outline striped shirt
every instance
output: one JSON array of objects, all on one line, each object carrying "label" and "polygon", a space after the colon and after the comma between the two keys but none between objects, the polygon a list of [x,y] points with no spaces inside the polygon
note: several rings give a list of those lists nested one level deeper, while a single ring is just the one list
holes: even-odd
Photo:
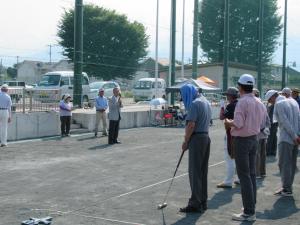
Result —
[{"label": "striped shirt", "polygon": [[260,132],[261,125],[263,121],[265,116],[267,113],[266,108],[260,100],[251,93],[247,94],[243,94],[239,100],[236,106],[234,115],[234,119],[233,121],[234,127],[231,128],[231,136],[247,137],[259,134]]}]

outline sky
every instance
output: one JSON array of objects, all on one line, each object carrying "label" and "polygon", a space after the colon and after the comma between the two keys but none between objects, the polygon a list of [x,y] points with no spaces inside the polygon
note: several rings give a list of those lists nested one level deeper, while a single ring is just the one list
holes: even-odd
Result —
[{"label": "sky", "polygon": [[[57,44],[59,40],[57,36],[57,26],[65,9],[69,9],[74,7],[75,0],[3,0],[1,3],[1,8],[0,19],[1,23],[0,48],[0,63],[6,66],[11,66],[18,61],[29,60],[35,60],[49,62],[49,45],[52,45],[52,61],[57,61],[63,58],[61,54],[62,50]],[[157,0],[83,0],[84,3],[92,3],[108,9],[112,9],[121,14],[125,14],[130,21],[137,21],[143,24],[146,28],[146,32],[150,37],[149,56],[155,57],[156,14]],[[300,21],[298,17],[300,7],[299,0],[288,0],[288,7],[287,51],[287,63],[291,66],[295,61],[297,66],[296,70],[300,71]],[[159,0],[158,58],[169,58],[170,14],[171,0]],[[191,61],[192,55],[193,8],[194,4],[194,0],[185,0],[184,59],[186,63]],[[176,59],[181,61],[182,53],[182,26],[183,4],[184,0],[177,0],[176,44]],[[282,60],[282,44],[281,44],[274,55],[273,63],[281,64]],[[283,16],[284,6],[284,0],[278,0],[279,14]],[[278,41],[282,43],[282,37]],[[201,47],[198,54],[201,55]]]}]

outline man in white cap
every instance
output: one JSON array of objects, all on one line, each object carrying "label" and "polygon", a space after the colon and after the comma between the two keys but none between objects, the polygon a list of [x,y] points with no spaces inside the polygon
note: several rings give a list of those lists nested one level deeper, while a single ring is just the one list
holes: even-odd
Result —
[{"label": "man in white cap", "polygon": [[266,93],[266,99],[272,100],[274,97],[276,102],[274,109],[274,116],[278,123],[280,135],[279,136],[278,152],[279,158],[279,167],[281,178],[282,187],[274,193],[274,195],[281,196],[292,196],[293,192],[292,187],[294,179],[296,168],[297,159],[298,151],[298,146],[300,142],[300,137],[298,136],[300,132],[300,119],[299,108],[297,103],[294,99],[290,98],[285,98],[281,100],[278,100],[279,97],[274,96],[273,92],[275,91],[271,90]]},{"label": "man in white cap", "polygon": [[283,96],[287,97],[285,98],[290,98],[292,94],[292,92],[290,88],[286,87],[284,88],[283,88],[281,92]]},{"label": "man in white cap", "polygon": [[256,198],[256,173],[255,169],[256,163],[256,156],[258,145],[258,141],[257,136],[260,132],[260,128],[266,113],[266,108],[260,100],[252,93],[255,82],[254,77],[248,74],[243,74],[238,81],[238,88],[241,96],[236,106],[233,120],[225,119],[225,125],[227,128],[231,127],[231,134],[233,138],[233,144],[237,173],[240,180],[243,209],[242,213],[237,214],[233,214],[232,219],[239,221],[252,221],[256,220],[255,212]]},{"label": "man in white cap", "polygon": [[102,121],[102,134],[103,136],[107,136],[107,124],[106,119],[107,121],[106,115],[106,111],[108,107],[108,101],[106,97],[104,95],[104,90],[102,87],[100,90],[99,88],[99,93],[96,99],[95,100],[96,115],[95,132],[95,137],[97,137],[98,131],[98,129],[100,121]]},{"label": "man in white cap", "polygon": [[277,150],[277,135],[278,123],[274,117],[274,109],[276,101],[276,100],[279,101],[283,99],[284,99],[284,97],[278,94],[278,92],[274,90],[270,90],[266,93],[265,98],[268,102],[270,104],[268,108],[268,114],[270,119],[271,125],[270,129],[270,133],[268,137],[267,142],[266,152],[267,156],[276,156]]},{"label": "man in white cap", "polygon": [[8,90],[8,86],[9,85],[5,84],[1,86],[0,99],[0,134],[1,144],[0,146],[3,147],[7,146],[7,133],[8,123],[12,122],[11,121],[11,110],[12,102],[10,96],[7,94]]}]

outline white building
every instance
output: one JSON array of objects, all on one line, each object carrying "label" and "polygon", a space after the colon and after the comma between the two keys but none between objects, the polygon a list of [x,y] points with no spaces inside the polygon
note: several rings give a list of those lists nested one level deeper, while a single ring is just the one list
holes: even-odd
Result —
[{"label": "white building", "polygon": [[34,61],[24,60],[23,62],[18,64],[17,67],[17,79],[20,81],[24,81],[29,84],[38,83],[40,80],[43,74],[48,73],[46,72],[56,71],[73,70],[73,64],[66,60],[62,60],[58,62],[51,63],[47,63],[38,61]]}]

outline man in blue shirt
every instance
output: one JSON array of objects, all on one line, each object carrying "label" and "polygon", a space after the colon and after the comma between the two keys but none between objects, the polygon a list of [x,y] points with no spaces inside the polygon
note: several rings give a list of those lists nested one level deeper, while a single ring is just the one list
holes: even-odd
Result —
[{"label": "man in blue shirt", "polygon": [[12,102],[10,96],[7,94],[8,90],[8,86],[9,85],[5,84],[3,86],[2,84],[0,95],[0,134],[1,144],[0,146],[3,147],[7,146],[7,133],[8,123],[12,122],[11,121],[11,110]]},{"label": "man in blue shirt", "polygon": [[95,137],[97,137],[98,129],[100,121],[101,119],[103,127],[102,134],[103,136],[107,136],[107,128],[106,115],[106,111],[108,107],[108,103],[107,99],[104,95],[104,89],[100,88],[102,89],[99,89],[99,94],[95,100],[96,115],[95,132]]},{"label": "man in blue shirt", "polygon": [[195,87],[189,84],[185,84],[180,90],[184,105],[187,112],[185,133],[185,137],[182,146],[182,151],[189,150],[189,176],[191,192],[191,196],[186,207],[180,208],[180,212],[187,213],[192,213],[196,212],[201,213],[207,209],[207,185],[208,163],[210,151],[210,139],[208,134],[210,119],[211,121],[212,111],[209,102],[200,94],[199,94]]}]

